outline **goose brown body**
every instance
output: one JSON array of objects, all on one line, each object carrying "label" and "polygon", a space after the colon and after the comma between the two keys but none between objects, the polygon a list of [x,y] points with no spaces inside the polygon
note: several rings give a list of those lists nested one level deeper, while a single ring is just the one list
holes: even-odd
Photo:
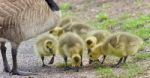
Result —
[{"label": "goose brown body", "polygon": [[[15,0],[13,1],[4,1],[1,3],[0,4],[0,19],[1,17],[0,25],[1,27],[0,32],[0,38],[4,38],[16,43],[18,43],[24,40],[26,40],[30,38],[40,34],[44,32],[49,30],[49,29],[54,27],[57,23],[58,19],[59,16],[55,15],[53,11],[50,10],[48,6],[44,0]],[[2,8],[5,7],[7,8]],[[17,39],[16,37],[17,35]],[[22,6],[23,5],[25,6]]]},{"label": "goose brown body", "polygon": [[[56,26],[59,20],[59,14],[58,14],[54,12],[59,11],[59,9],[56,3],[52,0],[48,0],[49,3],[48,3],[44,0],[0,0],[0,42],[1,46],[0,47],[3,60],[4,70],[6,72],[10,72],[14,75],[28,75],[31,73],[22,72],[18,70],[17,59],[17,51],[19,44],[23,41],[34,37],[47,31],[52,28]],[[7,49],[5,46],[6,41],[12,42],[11,43],[12,47],[11,52],[12,54],[13,66],[11,71],[7,61],[6,53],[6,49]],[[56,9],[58,10],[55,10]]]}]

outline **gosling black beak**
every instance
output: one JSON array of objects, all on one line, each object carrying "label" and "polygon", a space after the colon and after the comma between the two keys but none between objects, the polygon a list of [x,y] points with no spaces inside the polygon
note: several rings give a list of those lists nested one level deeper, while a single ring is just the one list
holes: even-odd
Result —
[{"label": "gosling black beak", "polygon": [[49,47],[49,51],[52,55],[53,54],[53,50],[50,48]]},{"label": "gosling black beak", "polygon": [[93,61],[94,60],[89,60],[89,64],[91,64]]}]

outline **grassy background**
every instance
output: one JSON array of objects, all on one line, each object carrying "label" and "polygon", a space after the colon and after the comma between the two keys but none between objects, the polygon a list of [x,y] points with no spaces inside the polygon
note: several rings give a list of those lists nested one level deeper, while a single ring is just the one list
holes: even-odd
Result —
[{"label": "grassy background", "polygon": [[[150,47],[150,14],[148,13],[143,13],[140,11],[135,15],[132,14],[134,13],[126,12],[122,12],[118,14],[113,16],[109,13],[107,9],[111,8],[113,6],[111,2],[106,2],[101,5],[97,5],[96,8],[101,8],[92,16],[83,16],[83,18],[84,20],[85,18],[85,22],[92,26],[96,27],[95,28],[108,30],[112,32],[123,31],[129,32],[135,34],[139,36],[144,40],[143,51],[142,51],[138,53],[134,56],[129,57],[127,64],[125,64],[119,68],[117,69],[108,67],[109,64],[113,64],[120,59],[112,56],[106,59],[106,63],[103,65],[107,65],[105,66],[98,66],[94,67],[96,70],[98,77],[105,78],[132,78],[140,74],[143,74],[145,70],[147,70],[150,66],[150,65],[142,65],[144,61],[145,63],[143,64],[150,64],[148,61],[147,63],[146,60],[150,60],[150,51],[146,52],[145,47]],[[80,14],[84,14],[84,12],[86,13],[86,11],[82,11],[84,8],[81,10],[82,9],[77,9],[77,11],[73,11],[74,7],[72,4],[68,3],[61,3],[60,6],[63,13],[63,17],[68,16],[78,16],[82,17]],[[135,0],[134,5],[137,5],[135,6],[140,7],[144,5],[145,4],[141,1],[143,0]],[[88,0],[87,0],[87,3],[93,2],[92,1]],[[150,7],[149,3],[145,5],[148,7]],[[90,3],[89,5],[87,4],[88,5],[89,7]]]}]

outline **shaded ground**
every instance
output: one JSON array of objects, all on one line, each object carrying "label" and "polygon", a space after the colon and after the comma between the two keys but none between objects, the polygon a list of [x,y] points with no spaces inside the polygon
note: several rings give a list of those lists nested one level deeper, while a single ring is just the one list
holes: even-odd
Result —
[{"label": "shaded ground", "polygon": [[[106,11],[112,18],[117,16],[125,12],[129,13],[133,16],[135,16],[139,14],[150,14],[150,0],[57,0],[57,1],[59,4],[64,3],[66,2],[71,4],[72,6],[71,12],[74,12],[74,14],[82,18],[91,19],[95,19],[96,14],[100,11]],[[32,76],[30,77],[39,78],[97,78],[101,77],[97,74],[96,69],[92,68],[94,67],[87,66],[88,64],[86,63],[88,63],[86,58],[84,58],[84,63],[85,67],[84,67],[79,71],[81,72],[67,71],[68,72],[63,71],[63,68],[58,67],[59,64],[63,62],[62,58],[59,56],[56,57],[56,61],[55,64],[45,68],[41,67],[41,61],[39,57],[34,54],[33,49],[34,39],[30,40],[23,42],[20,46],[18,54],[18,59],[19,69],[23,70],[24,71],[30,71],[34,73],[36,73],[39,75]],[[150,59],[146,59],[135,63],[138,63],[142,65],[144,65],[145,69],[144,74],[142,72],[140,75],[140,73],[134,78],[150,78]],[[12,76],[7,73],[3,72],[3,65],[1,61],[0,64],[0,78],[28,78],[28,76],[26,77],[16,76]],[[10,47],[9,42],[6,46],[8,47],[7,53],[8,61],[9,59],[9,64],[12,65],[10,49]],[[115,73],[119,73],[122,69],[113,69],[116,70]],[[47,58],[46,63],[48,63],[48,59],[50,58]],[[2,62],[2,59],[0,55],[0,59]],[[105,10],[106,8],[108,10]],[[149,50],[149,45],[148,48]]]}]

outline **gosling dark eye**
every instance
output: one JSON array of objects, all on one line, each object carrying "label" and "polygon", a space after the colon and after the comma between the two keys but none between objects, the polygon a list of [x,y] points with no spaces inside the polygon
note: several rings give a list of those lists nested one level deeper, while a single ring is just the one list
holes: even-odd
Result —
[{"label": "gosling dark eye", "polygon": [[89,56],[92,57],[92,55]]}]

